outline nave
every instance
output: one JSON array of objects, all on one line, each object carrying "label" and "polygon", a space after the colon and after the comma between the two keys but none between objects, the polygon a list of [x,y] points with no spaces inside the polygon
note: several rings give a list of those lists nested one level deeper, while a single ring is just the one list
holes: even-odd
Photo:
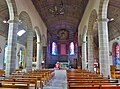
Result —
[{"label": "nave", "polygon": [[[39,88],[52,89],[62,89],[66,88],[71,89],[108,89],[106,88],[113,89],[119,89],[119,84],[118,79],[120,79],[120,0],[0,0],[0,80],[0,88],[17,88],[26,89],[31,88],[35,89]],[[57,63],[60,65],[60,70],[50,70],[54,69]],[[70,70],[61,70],[64,69],[68,69],[71,68]]]},{"label": "nave", "polygon": [[[114,71],[114,69],[113,65],[111,71],[111,76],[106,77],[101,74],[87,70],[75,69],[71,68],[73,69],[50,69],[34,70],[27,72],[24,71],[26,70],[17,70],[14,72],[8,77],[5,76],[3,72],[2,74],[2,70],[0,70],[0,89],[119,89],[120,87],[120,82],[119,71]],[[113,73],[114,72],[114,75]]]}]

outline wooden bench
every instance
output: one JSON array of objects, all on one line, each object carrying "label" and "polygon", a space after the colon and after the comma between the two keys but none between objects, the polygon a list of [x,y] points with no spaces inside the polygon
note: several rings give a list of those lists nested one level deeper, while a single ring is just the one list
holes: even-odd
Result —
[{"label": "wooden bench", "polygon": [[0,81],[0,88],[11,88],[24,89],[29,89],[29,87],[30,87],[28,82],[25,82],[21,81],[23,82],[18,82],[6,81]]},{"label": "wooden bench", "polygon": [[113,84],[105,83],[107,84],[103,83],[99,84],[95,83],[92,84],[88,83],[90,84],[85,84],[79,85],[81,84],[72,83],[68,89],[120,89],[120,85],[118,84]]},{"label": "wooden bench", "polygon": [[105,79],[103,76],[93,73],[87,71],[87,72],[80,70],[67,70],[67,75],[68,89],[115,89],[120,88],[118,81],[118,80]]},{"label": "wooden bench", "polygon": [[[12,76],[11,74],[10,78],[15,80],[16,81],[18,81],[19,80],[20,82],[20,78],[25,81],[27,81],[31,79],[37,79],[34,81],[40,82],[40,84],[39,84],[41,88],[42,89],[43,85],[45,85],[54,75],[54,70],[36,70],[32,71],[27,72],[29,73],[16,72],[12,73]],[[16,80],[16,79],[17,79],[18,80]]]}]

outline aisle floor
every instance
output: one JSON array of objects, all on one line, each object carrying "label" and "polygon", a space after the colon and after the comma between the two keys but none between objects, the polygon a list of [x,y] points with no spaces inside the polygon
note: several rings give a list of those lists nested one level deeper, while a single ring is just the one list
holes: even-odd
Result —
[{"label": "aisle floor", "polygon": [[67,89],[67,81],[66,74],[66,70],[55,70],[55,76],[49,81],[47,85],[42,88],[44,89]]}]

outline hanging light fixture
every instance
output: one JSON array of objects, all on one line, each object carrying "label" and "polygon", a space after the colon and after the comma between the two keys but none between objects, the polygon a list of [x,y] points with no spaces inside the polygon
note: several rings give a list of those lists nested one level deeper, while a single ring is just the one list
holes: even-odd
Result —
[{"label": "hanging light fixture", "polygon": [[49,8],[49,12],[54,15],[64,15],[64,11],[63,2],[62,0],[60,2],[60,4],[56,4],[56,3]]}]

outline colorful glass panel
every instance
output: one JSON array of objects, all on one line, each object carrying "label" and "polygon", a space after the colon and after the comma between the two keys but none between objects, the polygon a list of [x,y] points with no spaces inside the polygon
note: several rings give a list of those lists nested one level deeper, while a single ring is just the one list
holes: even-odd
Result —
[{"label": "colorful glass panel", "polygon": [[52,55],[56,55],[57,53],[57,46],[55,42],[53,42],[52,45]]},{"label": "colorful glass panel", "polygon": [[72,41],[70,44],[70,55],[74,55],[74,43]]}]

